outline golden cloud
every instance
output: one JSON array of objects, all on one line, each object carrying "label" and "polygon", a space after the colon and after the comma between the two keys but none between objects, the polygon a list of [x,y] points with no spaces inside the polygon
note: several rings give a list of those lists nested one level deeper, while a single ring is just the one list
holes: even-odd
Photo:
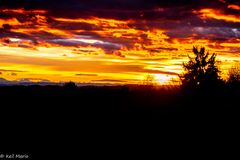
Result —
[{"label": "golden cloud", "polygon": [[221,10],[211,9],[202,9],[199,11],[195,11],[195,13],[199,14],[202,19],[209,19],[213,18],[211,19],[223,20],[229,22],[240,22],[240,16],[234,15],[228,15],[224,14]]}]

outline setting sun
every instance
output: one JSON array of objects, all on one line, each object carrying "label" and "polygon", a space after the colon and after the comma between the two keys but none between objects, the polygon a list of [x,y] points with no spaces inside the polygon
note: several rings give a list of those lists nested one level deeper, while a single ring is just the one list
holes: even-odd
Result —
[{"label": "setting sun", "polygon": [[175,84],[174,80],[175,78],[176,80],[177,76],[168,75],[162,74],[155,74],[154,77],[155,80],[158,85],[165,85],[169,84],[167,85],[174,84]]}]

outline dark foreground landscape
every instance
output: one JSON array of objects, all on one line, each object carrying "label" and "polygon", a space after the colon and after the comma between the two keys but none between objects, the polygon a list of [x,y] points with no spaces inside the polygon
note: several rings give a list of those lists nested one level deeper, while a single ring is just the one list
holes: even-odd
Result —
[{"label": "dark foreground landscape", "polygon": [[22,119],[29,117],[34,120],[55,119],[64,119],[64,117],[77,120],[84,119],[90,122],[97,123],[103,121],[107,123],[116,122],[136,122],[140,123],[151,122],[162,122],[163,119],[175,119],[184,120],[189,118],[203,120],[211,117],[224,119],[232,117],[233,118],[235,114],[238,115],[240,92],[237,88],[231,88],[231,86],[214,90],[202,89],[189,91],[183,89],[179,86],[169,86],[157,87],[140,85],[112,86],[90,86],[78,87],[73,84],[67,84],[64,86],[40,86],[36,85],[26,86],[10,86],[0,87],[0,92],[2,108],[9,111],[9,118],[12,116],[16,116]]},{"label": "dark foreground landscape", "polygon": [[[108,140],[113,141],[113,145],[123,141],[127,148],[129,140],[136,139],[138,143],[142,143],[144,138],[151,139],[156,133],[158,138],[165,140],[170,136],[172,141],[177,137],[185,141],[183,137],[192,137],[196,133],[202,136],[196,138],[200,141],[201,137],[209,134],[214,130],[213,138],[217,138],[219,133],[231,133],[230,139],[235,134],[238,129],[239,119],[239,102],[240,96],[238,87],[225,86],[221,89],[213,90],[206,89],[190,91],[185,90],[178,86],[165,86],[157,88],[150,86],[104,86],[100,87],[94,86],[76,87],[73,83],[69,83],[64,86],[10,86],[0,87],[2,133],[7,134],[7,141],[13,140],[13,146],[24,151],[40,150],[33,147],[43,143],[45,150],[48,146],[52,151],[51,144],[56,145],[63,149],[70,147],[63,142],[73,142],[80,145],[84,142],[88,145],[99,144],[98,149],[101,149],[101,144],[106,144]],[[221,144],[223,139],[225,137],[221,137]],[[159,135],[164,133],[166,136]]]}]

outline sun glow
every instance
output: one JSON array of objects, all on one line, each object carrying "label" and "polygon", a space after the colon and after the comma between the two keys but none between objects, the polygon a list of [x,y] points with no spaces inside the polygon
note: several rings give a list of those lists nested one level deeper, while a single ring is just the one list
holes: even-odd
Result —
[{"label": "sun glow", "polygon": [[171,85],[177,83],[175,81],[177,78],[177,76],[162,74],[154,74],[154,78],[155,82],[159,85]]}]

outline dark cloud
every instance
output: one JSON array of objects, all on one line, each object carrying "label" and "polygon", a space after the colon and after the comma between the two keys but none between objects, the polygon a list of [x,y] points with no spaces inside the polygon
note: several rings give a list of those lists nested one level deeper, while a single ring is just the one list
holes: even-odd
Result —
[{"label": "dark cloud", "polygon": [[7,24],[3,24],[2,27],[4,30],[10,30],[12,28],[11,25]]},{"label": "dark cloud", "polygon": [[147,70],[149,69],[144,69],[141,71],[147,73],[160,74],[173,75],[178,76],[176,75],[180,75],[178,73],[167,71],[153,70],[149,70],[151,69]]},{"label": "dark cloud", "polygon": [[82,38],[78,37],[79,38],[65,39],[55,39],[48,42],[58,44],[64,46],[73,46],[78,47],[83,46],[87,47],[88,46],[93,46],[98,47],[104,49],[106,53],[113,52],[113,51],[121,49],[121,44],[118,44],[110,42],[100,40],[96,39],[87,38],[83,37]]},{"label": "dark cloud", "polygon": [[[114,66],[116,67],[112,69],[112,72],[117,72],[128,73],[132,73],[130,72],[135,73],[133,72],[138,73],[144,73],[159,74],[174,75],[178,75],[177,73],[168,71],[157,70],[145,69],[144,66],[140,65],[124,65],[118,64],[120,65],[115,64]],[[105,66],[108,67],[110,68],[110,66]]]},{"label": "dark cloud", "polygon": [[[69,17],[73,18],[76,17],[97,16],[109,18],[127,19],[144,18],[157,18],[163,16],[167,18],[174,19],[184,18],[184,17],[190,16],[191,10],[200,8],[205,7],[223,8],[227,5],[217,0],[180,0],[147,0],[149,1],[141,0],[93,0],[89,1],[81,0],[50,0],[52,1],[46,0],[10,0],[1,0],[0,5],[2,8],[6,7],[11,8],[15,8],[36,9],[41,9],[48,10],[50,15],[54,16]],[[234,1],[227,1],[227,3],[235,3],[239,2],[236,0]],[[172,11],[175,10],[175,12]]]},{"label": "dark cloud", "polygon": [[106,82],[119,83],[125,83],[129,81],[125,80],[121,80],[107,79],[102,79],[98,80],[92,80],[92,82]]},{"label": "dark cloud", "polygon": [[0,72],[25,72],[27,71],[17,70],[12,70],[0,69]]},{"label": "dark cloud", "polygon": [[90,74],[81,73],[77,74],[74,75],[78,76],[91,76],[89,77],[93,76],[94,77],[99,75],[95,74]]}]

